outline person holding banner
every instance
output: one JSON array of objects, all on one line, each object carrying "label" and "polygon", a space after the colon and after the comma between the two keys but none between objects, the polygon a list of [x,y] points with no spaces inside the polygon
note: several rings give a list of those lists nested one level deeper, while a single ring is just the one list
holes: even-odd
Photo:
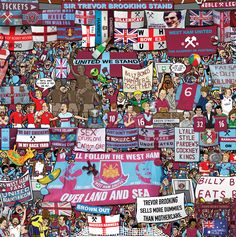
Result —
[{"label": "person holding banner", "polygon": [[197,222],[195,218],[191,218],[189,221],[189,227],[183,232],[182,237],[201,237],[201,233],[199,231],[196,227]]}]

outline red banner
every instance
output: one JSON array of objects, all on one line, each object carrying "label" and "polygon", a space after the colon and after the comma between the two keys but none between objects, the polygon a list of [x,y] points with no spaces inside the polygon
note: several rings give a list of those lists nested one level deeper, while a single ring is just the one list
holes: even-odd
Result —
[{"label": "red banner", "polygon": [[217,34],[217,30],[216,26],[211,26],[209,27],[204,27],[180,29],[166,29],[167,46],[168,50],[168,56],[179,57],[187,57],[194,53],[198,54],[201,56],[207,56],[215,53],[216,51],[216,45],[212,45],[212,40]]}]

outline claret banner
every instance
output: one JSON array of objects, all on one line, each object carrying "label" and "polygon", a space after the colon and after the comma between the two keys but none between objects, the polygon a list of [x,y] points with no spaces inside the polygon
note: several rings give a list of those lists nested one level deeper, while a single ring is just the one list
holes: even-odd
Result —
[{"label": "claret banner", "polygon": [[53,202],[69,202],[73,205],[80,203],[84,204],[103,205],[134,203],[137,197],[143,196],[147,197],[158,196],[159,192],[162,173],[162,168],[160,165],[160,154],[158,150],[151,150],[153,151],[112,153],[84,153],[78,152],[74,154],[76,155],[75,162],[68,164],[59,154],[55,168],[56,169],[61,168],[61,173],[58,179],[57,179],[48,185],[49,194],[44,197],[44,202],[50,201]]}]

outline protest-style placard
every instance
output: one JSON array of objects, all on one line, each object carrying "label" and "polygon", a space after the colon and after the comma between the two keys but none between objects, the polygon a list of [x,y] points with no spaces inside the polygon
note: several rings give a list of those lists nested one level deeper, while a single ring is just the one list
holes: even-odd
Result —
[{"label": "protest-style placard", "polygon": [[123,66],[122,68],[123,80],[123,91],[125,92],[144,91],[148,91],[152,90],[152,86],[153,70],[153,64],[150,64],[148,67],[138,70],[131,69]]},{"label": "protest-style placard", "polygon": [[186,217],[187,215],[184,208],[184,193],[180,193],[182,194],[170,195],[163,197],[150,197],[152,198],[138,197],[137,200],[137,213],[136,217],[138,222],[151,223],[159,223],[176,221],[177,220]]},{"label": "protest-style placard", "polygon": [[77,142],[74,150],[76,151],[95,152],[100,152],[105,151],[106,146],[105,145],[105,137],[106,135],[105,128],[96,129],[92,129],[78,128],[77,135]]},{"label": "protest-style placard", "polygon": [[234,199],[236,196],[236,187],[235,189],[236,181],[236,177],[201,177],[198,181],[196,188],[195,193],[196,198],[202,198],[207,202],[211,202],[215,200],[222,201],[222,199],[226,198],[230,198]]}]

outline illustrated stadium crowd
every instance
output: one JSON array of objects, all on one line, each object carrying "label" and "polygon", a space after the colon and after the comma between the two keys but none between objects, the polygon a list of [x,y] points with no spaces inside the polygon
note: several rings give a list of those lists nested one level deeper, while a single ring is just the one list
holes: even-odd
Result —
[{"label": "illustrated stadium crowd", "polygon": [[[180,11],[171,9],[168,1],[155,6],[165,9],[138,9],[133,3],[134,9],[119,10],[99,9],[71,9],[74,4],[62,4],[62,10],[32,9],[12,10],[9,1],[0,1],[0,183],[0,237],[65,237],[88,236],[161,236],[171,237],[236,236],[236,97],[236,9],[203,9],[197,10],[186,9],[185,3]],[[36,6],[37,1],[32,1],[32,6]]]}]

